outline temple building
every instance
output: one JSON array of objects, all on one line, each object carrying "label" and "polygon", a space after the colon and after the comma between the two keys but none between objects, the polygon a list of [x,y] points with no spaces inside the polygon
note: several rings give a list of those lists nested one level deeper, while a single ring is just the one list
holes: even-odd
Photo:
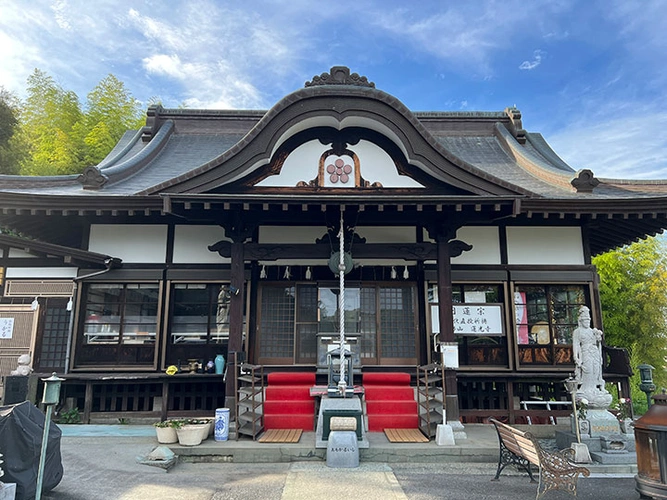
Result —
[{"label": "temple building", "polygon": [[[229,372],[235,354],[269,372],[311,372],[326,380],[327,356],[339,333],[339,255],[342,235],[345,279],[344,325],[354,359],[355,384],[361,383],[360,373],[407,372],[416,377],[417,367],[441,360],[441,344],[458,346],[458,368],[446,371],[447,416],[473,423],[494,415],[515,422],[521,415],[521,401],[569,399],[561,382],[573,371],[572,336],[581,304],[590,307],[594,326],[602,329],[597,274],[590,257],[662,231],[667,225],[667,181],[603,179],[588,170],[573,171],[550,147],[540,134],[524,130],[520,111],[514,107],[495,112],[414,111],[346,67],[337,66],[311,80],[267,111],[167,109],[151,106],[143,129],[127,132],[105,160],[77,175],[46,177],[0,176],[0,225],[12,233],[0,234],[0,375],[9,375],[19,354],[31,353],[34,372],[64,376],[64,396],[89,421],[133,412],[148,417],[206,413],[231,402],[235,390]],[[626,390],[630,367],[623,351],[605,347],[604,378]],[[207,373],[206,365],[221,353],[229,365],[227,379]],[[164,373],[172,365],[180,371],[174,375]]]}]

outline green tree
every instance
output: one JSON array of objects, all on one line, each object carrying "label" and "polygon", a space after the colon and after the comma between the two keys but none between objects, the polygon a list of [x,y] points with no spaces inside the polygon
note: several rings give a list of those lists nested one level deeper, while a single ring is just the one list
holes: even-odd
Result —
[{"label": "green tree", "polygon": [[109,74],[88,94],[87,99],[85,121],[84,119],[86,133],[83,139],[86,149],[84,159],[87,165],[99,163],[111,150],[127,130],[139,129],[143,124],[144,116],[141,110],[140,104],[125,87],[124,83],[119,80],[113,75]]},{"label": "green tree", "polygon": [[28,79],[27,98],[24,105],[21,122],[22,133],[29,147],[29,157],[21,164],[21,173],[29,175],[50,175],[75,173],[81,170],[83,161],[79,153],[80,145],[72,134],[73,127],[83,118],[78,98],[74,92],[65,90],[43,71],[36,69]]},{"label": "green tree", "polygon": [[[606,342],[610,345],[625,347],[629,352],[633,369],[638,372],[636,367],[643,362],[655,366],[654,379],[658,388],[667,387],[667,376],[665,368],[667,354],[667,246],[662,238],[653,237],[601,255],[594,258],[592,263],[597,267],[600,278],[600,294]],[[645,399],[638,387],[639,383],[638,373],[631,380],[634,401]]]},{"label": "green tree", "polygon": [[20,118],[20,101],[15,95],[0,86],[0,174],[18,174],[20,171],[20,163],[26,153],[25,146],[20,134],[19,120]]}]

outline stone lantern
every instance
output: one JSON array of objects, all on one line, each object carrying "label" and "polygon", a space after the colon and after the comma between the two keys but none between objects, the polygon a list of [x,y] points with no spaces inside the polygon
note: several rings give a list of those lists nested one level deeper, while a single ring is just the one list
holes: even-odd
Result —
[{"label": "stone lantern", "polygon": [[667,394],[660,394],[653,397],[654,403],[644,416],[635,421],[635,432],[638,473],[636,477],[636,489],[640,494],[641,498],[650,498],[667,499]]}]

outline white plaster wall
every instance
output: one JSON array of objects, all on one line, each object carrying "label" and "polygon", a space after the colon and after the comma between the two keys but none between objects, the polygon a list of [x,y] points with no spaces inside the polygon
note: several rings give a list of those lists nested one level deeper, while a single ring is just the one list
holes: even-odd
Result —
[{"label": "white plaster wall", "polygon": [[90,229],[89,250],[95,252],[121,258],[125,263],[164,263],[166,257],[167,225],[138,225],[106,224],[92,224]]},{"label": "white plaster wall", "polygon": [[6,278],[13,278],[43,279],[47,278],[74,278],[77,274],[77,268],[65,267],[61,268],[53,267],[54,268],[49,267],[47,268],[8,268],[6,272]]},{"label": "white plaster wall", "polygon": [[580,227],[507,227],[508,264],[555,265],[581,265],[585,264],[581,231]]},{"label": "white plaster wall", "polygon": [[38,257],[34,255],[27,252],[26,251],[14,248],[9,248],[8,256],[11,258],[13,257],[18,258],[36,258]]},{"label": "white plaster wall", "polygon": [[499,231],[497,227],[462,227],[457,231],[456,238],[465,242],[473,246],[472,250],[463,253],[458,257],[452,259],[452,264],[487,264],[489,265],[501,263],[500,250]]},{"label": "white plaster wall", "polygon": [[208,246],[221,240],[232,241],[225,237],[225,233],[223,228],[219,226],[198,226],[176,225],[175,227],[173,257],[173,263],[179,263],[218,264],[231,262],[231,258],[223,258],[216,252],[212,252],[208,250]]},{"label": "white plaster wall", "polygon": [[399,174],[393,161],[389,155],[382,149],[369,141],[361,140],[358,144],[349,148],[355,152],[359,158],[360,163],[361,175],[364,179],[370,182],[380,182],[386,188],[400,187],[415,188],[422,188],[423,186],[409,177]]},{"label": "white plaster wall", "polygon": [[[362,140],[357,144],[349,147],[359,158],[361,176],[366,180],[372,182],[380,182],[384,187],[389,188],[397,187],[422,188],[423,186],[409,177],[399,174],[391,157],[383,149],[368,141]],[[309,181],[314,179],[318,176],[319,162],[321,155],[326,151],[330,149],[330,145],[323,145],[315,139],[301,145],[292,152],[285,161],[281,170],[280,174],[268,177],[256,185],[261,186],[284,187],[293,187],[300,181]],[[351,181],[346,184],[328,182],[328,176],[325,176],[325,186],[333,188],[348,188],[353,185],[354,175],[350,174]],[[345,155],[341,157],[350,165],[355,166],[351,157]]]},{"label": "white plaster wall", "polygon": [[401,226],[387,227],[382,227],[359,227],[355,228],[355,231],[358,235],[367,239],[367,243],[416,243],[416,232],[414,227]]},{"label": "white plaster wall", "polygon": [[330,145],[324,145],[317,141],[310,141],[299,146],[288,156],[283,164],[280,174],[271,176],[261,181],[257,186],[286,187],[294,187],[298,182],[303,181],[307,182],[316,178],[318,174],[320,156],[327,150],[330,149]]},{"label": "white plaster wall", "polygon": [[260,226],[258,241],[263,244],[270,243],[297,243],[314,244],[316,239],[322,238],[327,232],[327,226],[304,227],[298,226]]}]

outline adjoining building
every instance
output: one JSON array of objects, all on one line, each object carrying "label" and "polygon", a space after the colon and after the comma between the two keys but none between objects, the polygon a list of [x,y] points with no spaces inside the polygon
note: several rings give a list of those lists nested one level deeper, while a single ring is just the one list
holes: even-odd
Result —
[{"label": "adjoining building", "polygon": [[[573,371],[571,338],[580,305],[590,306],[595,326],[601,326],[597,274],[590,257],[667,228],[667,181],[599,179],[589,170],[573,171],[550,147],[540,134],[525,131],[518,108],[495,112],[415,112],[346,67],[333,67],[265,111],[165,109],[151,106],[144,129],[127,133],[104,161],[78,175],[51,177],[0,176],[0,225],[21,236],[0,235],[0,266],[4,271],[0,312],[0,373],[7,376],[19,354],[30,351],[36,373],[66,373],[65,395],[87,420],[129,413],[154,417],[212,411],[234,397],[234,387],[207,373],[182,373],[223,353],[229,363],[236,352],[268,371],[312,371],[324,376],[327,352],[337,333],[338,303],[337,254],[342,220],[346,268],[345,329],[352,342],[356,372],[393,371],[416,373],[416,367],[439,359],[439,342],[458,343],[460,368],[447,373],[448,413],[469,422],[493,416],[514,420],[521,413],[518,401],[568,399],[561,382]],[[630,368],[622,350],[607,349],[604,378],[626,390]],[[172,365],[182,369],[176,376],[164,373]]]}]

